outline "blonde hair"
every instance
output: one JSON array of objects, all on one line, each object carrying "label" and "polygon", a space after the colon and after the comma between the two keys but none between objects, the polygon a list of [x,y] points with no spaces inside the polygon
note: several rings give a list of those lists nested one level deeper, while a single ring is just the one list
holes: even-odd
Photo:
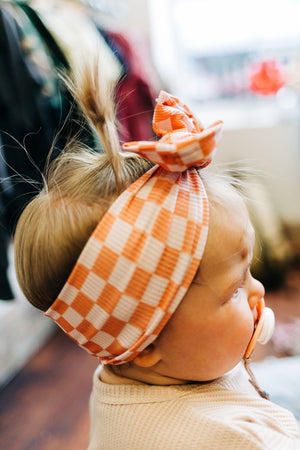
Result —
[{"label": "blonde hair", "polygon": [[[103,80],[99,71],[99,64],[92,63],[89,67],[86,63],[72,78],[65,78],[65,82],[76,99],[84,114],[99,137],[105,153],[97,153],[72,139],[60,156],[48,166],[44,179],[44,189],[27,206],[19,219],[14,240],[16,273],[21,289],[28,300],[36,307],[44,311],[48,309],[57,297],[68,278],[82,250],[93,231],[114,200],[124,190],[150,168],[154,164],[137,155],[121,152],[115,120],[115,113],[113,97],[113,86]],[[236,191],[230,187],[231,178],[225,181],[214,175],[210,176],[203,174],[203,180],[206,187],[211,206],[221,204],[227,191],[230,196]]]},{"label": "blonde hair", "polygon": [[56,298],[66,281],[77,259],[90,235],[111,204],[118,195],[151,167],[153,164],[136,155],[121,152],[115,121],[115,114],[113,98],[113,86],[103,81],[99,69],[99,63],[90,65],[84,64],[81,73],[77,72],[72,79],[64,78],[67,84],[85,115],[100,138],[105,153],[98,153],[71,139],[64,152],[46,169],[43,190],[27,206],[19,219],[14,238],[15,258],[15,265],[18,282],[26,298],[36,307],[44,311],[48,309]]}]

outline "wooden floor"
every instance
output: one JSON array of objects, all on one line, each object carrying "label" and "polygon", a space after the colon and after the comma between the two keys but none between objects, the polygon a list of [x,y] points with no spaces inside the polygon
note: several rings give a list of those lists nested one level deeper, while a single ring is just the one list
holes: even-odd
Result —
[{"label": "wooden floor", "polygon": [[88,404],[92,381],[92,374],[97,365],[97,360],[83,351],[70,339],[59,330],[53,338],[6,387],[0,394],[0,448],[4,450],[83,450],[87,448],[89,428]]},{"label": "wooden floor", "polygon": [[[87,448],[89,427],[88,404],[92,381],[92,374],[97,365],[97,361],[82,350],[71,340],[59,330],[53,338],[0,393],[0,448],[6,450],[83,450]],[[290,273],[285,289],[266,295],[266,303],[274,309],[278,323],[288,321],[296,317],[300,317],[300,271]],[[266,346],[257,346],[255,359],[263,359],[266,355],[277,354],[271,343]]]}]

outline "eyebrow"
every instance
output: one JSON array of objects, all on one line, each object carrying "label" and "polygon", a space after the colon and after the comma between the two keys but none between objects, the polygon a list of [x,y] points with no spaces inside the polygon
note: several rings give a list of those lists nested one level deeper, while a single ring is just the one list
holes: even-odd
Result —
[{"label": "eyebrow", "polygon": [[251,261],[250,261],[245,268],[245,269],[240,280],[242,284],[245,280],[247,275],[248,270],[249,270],[251,265]]}]

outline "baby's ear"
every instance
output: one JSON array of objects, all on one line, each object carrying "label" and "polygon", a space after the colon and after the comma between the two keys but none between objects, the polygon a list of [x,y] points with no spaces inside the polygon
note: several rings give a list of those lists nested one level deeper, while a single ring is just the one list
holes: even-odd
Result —
[{"label": "baby's ear", "polygon": [[147,368],[152,367],[156,364],[161,360],[161,356],[160,352],[157,347],[156,347],[152,344],[151,344],[143,350],[133,361],[133,363],[140,367],[144,367]]}]

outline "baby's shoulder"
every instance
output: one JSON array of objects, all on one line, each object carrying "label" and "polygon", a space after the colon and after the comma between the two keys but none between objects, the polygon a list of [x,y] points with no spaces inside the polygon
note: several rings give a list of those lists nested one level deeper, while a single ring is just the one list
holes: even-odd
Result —
[{"label": "baby's shoulder", "polygon": [[154,386],[144,385],[102,386],[102,395],[92,395],[91,403],[92,423],[92,443],[101,437],[106,449],[126,448],[131,450],[138,449],[192,449],[207,448],[236,450],[241,448],[254,449],[262,449],[275,448],[295,450],[300,447],[300,437],[296,422],[289,412],[253,394],[227,389],[224,385],[224,380],[206,384],[192,384],[180,386]]}]

